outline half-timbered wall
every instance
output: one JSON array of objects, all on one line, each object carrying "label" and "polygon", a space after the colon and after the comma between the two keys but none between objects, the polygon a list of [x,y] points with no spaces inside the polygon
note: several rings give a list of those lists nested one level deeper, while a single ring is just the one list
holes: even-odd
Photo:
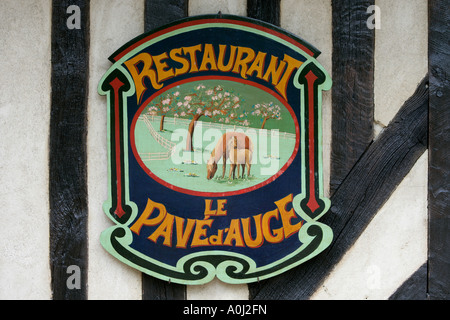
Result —
[{"label": "half-timbered wall", "polygon": [[[362,299],[450,299],[448,180],[449,121],[448,82],[448,2],[443,0],[188,0],[1,0],[0,5],[0,156],[0,167],[2,222],[0,226],[0,299]],[[106,100],[97,94],[97,86],[101,77],[110,66],[108,56],[129,40],[146,31],[181,17],[219,12],[252,17],[273,23],[310,42],[322,52],[317,60],[330,72],[334,87],[323,95],[324,173],[326,193],[333,203],[324,220],[335,232],[331,247],[314,259],[277,277],[249,285],[228,285],[216,280],[204,286],[182,286],[156,280],[126,266],[108,254],[100,245],[99,236],[111,223],[101,209],[107,196]],[[71,4],[80,8],[80,29],[68,27],[67,21],[74,12],[66,10]],[[72,272],[69,266],[79,267],[81,279],[78,288],[68,288],[67,281]],[[370,20],[374,14],[379,14],[379,20]]]}]

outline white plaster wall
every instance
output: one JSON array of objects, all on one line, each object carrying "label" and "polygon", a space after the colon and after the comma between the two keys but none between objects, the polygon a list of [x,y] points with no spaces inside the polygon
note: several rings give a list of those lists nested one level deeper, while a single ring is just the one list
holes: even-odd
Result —
[{"label": "white plaster wall", "polygon": [[380,8],[381,16],[381,28],[375,31],[375,88],[374,92],[375,98],[375,135],[384,127],[387,126],[408,97],[413,94],[419,83],[427,73],[428,69],[428,1],[420,0],[376,0],[376,5]]},{"label": "white plaster wall", "polygon": [[51,0],[1,0],[0,5],[0,131],[0,183],[2,187],[0,194],[1,219],[0,228],[0,299],[50,299],[49,238],[48,171],[48,144],[50,105]]},{"label": "white plaster wall", "polygon": [[141,273],[134,269],[122,263],[104,250],[100,243],[99,238],[101,232],[114,224],[107,218],[102,209],[102,204],[108,198],[107,153],[106,145],[107,139],[107,120],[106,111],[107,104],[105,96],[100,96],[97,92],[97,87],[100,80],[112,64],[107,58],[125,43],[144,32],[144,0],[127,1],[117,0],[96,0],[91,2],[90,17],[90,67],[88,113],[88,178],[89,212],[88,230],[89,236],[89,261],[88,298],[93,299],[141,299],[142,295],[141,280]]}]

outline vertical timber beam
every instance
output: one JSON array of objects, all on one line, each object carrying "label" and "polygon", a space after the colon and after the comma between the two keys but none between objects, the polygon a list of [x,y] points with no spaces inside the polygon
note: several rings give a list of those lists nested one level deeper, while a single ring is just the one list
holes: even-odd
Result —
[{"label": "vertical timber beam", "polygon": [[174,21],[188,16],[188,0],[145,0],[144,27],[145,33],[153,29],[157,28]]},{"label": "vertical timber beam", "polygon": [[366,22],[368,18],[367,8],[374,4],[375,0],[332,0],[332,32],[333,44],[332,67],[333,80],[332,95],[332,132],[330,194],[334,193],[371,142],[373,138],[374,106],[374,60],[375,30],[368,28]]},{"label": "vertical timber beam", "polygon": [[248,17],[265,21],[274,25],[280,26],[280,0],[247,0],[247,13]]},{"label": "vertical timber beam", "polygon": [[448,300],[450,296],[450,213],[448,207],[450,200],[449,196],[450,190],[450,102],[449,83],[450,61],[449,29],[450,9],[447,0],[429,0],[429,7],[429,152],[428,193],[429,227],[428,287],[428,298],[434,300]]},{"label": "vertical timber beam", "polygon": [[[188,0],[145,0],[144,28],[146,33],[147,32],[171,22],[186,17],[188,14]],[[142,273],[142,298],[145,300],[186,300],[186,286],[178,284],[170,283],[155,278]]]},{"label": "vertical timber beam", "polygon": [[[49,176],[50,232],[50,264],[52,280],[51,285],[54,300],[67,299],[87,299],[87,220],[88,214],[87,191],[87,155],[86,148],[87,126],[88,71],[89,45],[89,0],[53,0],[52,7],[52,35],[51,104],[49,153]],[[69,28],[68,21],[70,17],[78,27]],[[67,10],[71,6],[77,6],[72,10]],[[71,275],[75,276],[71,283],[70,279]]]}]

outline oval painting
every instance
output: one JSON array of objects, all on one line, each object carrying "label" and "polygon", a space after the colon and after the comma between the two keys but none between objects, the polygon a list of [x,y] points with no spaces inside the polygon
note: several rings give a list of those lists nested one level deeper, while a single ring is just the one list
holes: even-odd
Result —
[{"label": "oval painting", "polygon": [[164,92],[150,98],[143,104],[133,120],[131,139],[133,151],[141,166],[153,179],[174,190],[195,195],[230,195],[244,193],[263,186],[273,181],[284,172],[294,159],[298,150],[299,140],[299,131],[297,119],[291,107],[276,93],[253,82],[222,79],[204,77],[195,81],[179,82],[168,87]]}]

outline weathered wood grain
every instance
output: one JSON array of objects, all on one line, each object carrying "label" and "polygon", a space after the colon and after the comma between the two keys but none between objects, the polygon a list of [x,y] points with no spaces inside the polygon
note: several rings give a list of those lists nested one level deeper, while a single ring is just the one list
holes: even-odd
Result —
[{"label": "weathered wood grain", "polygon": [[156,278],[143,274],[142,277],[142,300],[186,300],[187,297],[186,292],[186,286],[165,281],[160,280]]},{"label": "weathered wood grain", "polygon": [[144,28],[146,32],[182,18],[186,17],[188,14],[188,0],[146,0],[145,3],[144,24]]},{"label": "weathered wood grain", "polygon": [[[87,299],[87,220],[88,215],[87,192],[87,155],[86,148],[89,44],[89,0],[54,0],[52,11],[52,32],[51,107],[49,149],[49,170],[50,238],[50,264],[52,280],[51,285],[53,293],[53,299]],[[81,289],[68,289],[66,282],[69,276],[66,269],[71,265],[79,266],[81,273]],[[77,5],[81,10],[81,29],[68,29],[66,22],[70,15],[66,11],[70,5]]]},{"label": "weathered wood grain", "polygon": [[250,287],[250,298],[255,299],[308,299],[317,289],[326,277],[363,232],[372,219],[408,173],[415,163],[427,148],[428,116],[428,76],[422,80],[415,92],[405,103],[388,126],[380,135],[376,141],[372,143],[351,170],[331,198],[332,207],[321,221],[333,228],[334,236],[332,244],[323,253],[302,265],[276,277]]},{"label": "weathered wood grain", "polygon": [[428,189],[429,229],[428,294],[430,299],[448,300],[450,296],[450,212],[449,208],[450,198],[450,96],[449,88],[450,56],[450,32],[449,28],[450,14],[449,2],[445,0],[429,0],[429,64],[430,88],[429,123],[429,156]]},{"label": "weathered wood grain", "polygon": [[[151,30],[185,17],[188,15],[188,0],[145,0],[144,26],[145,32],[151,31]],[[142,276],[142,298],[145,300],[186,300],[186,286],[178,284],[170,283],[149,276],[143,273]]]},{"label": "weathered wood grain", "polygon": [[247,16],[251,18],[262,20],[277,26],[280,26],[280,0],[247,0]]},{"label": "weathered wood grain", "polygon": [[333,44],[332,69],[333,86],[332,91],[332,129],[330,194],[333,194],[372,141],[373,137],[374,107],[374,58],[375,32],[367,27],[366,22],[369,16],[366,12],[368,7],[374,4],[374,0],[359,1],[343,0],[332,0],[332,39]]}]

